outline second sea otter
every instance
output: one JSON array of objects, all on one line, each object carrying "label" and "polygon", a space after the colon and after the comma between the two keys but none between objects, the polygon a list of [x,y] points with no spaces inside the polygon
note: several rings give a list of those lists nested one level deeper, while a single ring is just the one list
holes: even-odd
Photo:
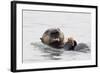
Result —
[{"label": "second sea otter", "polygon": [[69,37],[65,43],[64,45],[64,49],[67,50],[75,50],[75,48],[77,45],[76,39],[75,41],[72,37]]}]

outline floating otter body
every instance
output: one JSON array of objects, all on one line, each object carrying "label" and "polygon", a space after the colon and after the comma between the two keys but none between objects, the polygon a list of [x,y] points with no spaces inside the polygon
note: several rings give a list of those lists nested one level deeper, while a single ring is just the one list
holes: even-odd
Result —
[{"label": "floating otter body", "polygon": [[46,30],[41,38],[40,38],[42,42],[43,43],[51,47],[59,49],[64,47],[64,35],[62,31],[58,28],[54,29],[56,28],[53,28]]},{"label": "floating otter body", "polygon": [[[63,50],[70,51],[68,50],[75,51],[79,51],[86,52],[90,51],[89,46],[87,44],[83,43],[78,43],[78,45],[76,40],[75,40],[71,37],[67,38],[67,41],[64,41],[64,35],[62,31],[58,28],[53,28],[49,29],[45,31],[40,39],[41,39],[41,42],[53,48],[50,50],[53,50],[54,54],[62,53],[61,49],[62,50]],[[49,49],[50,49],[50,48],[49,47]],[[55,49],[54,50],[54,48],[55,48]]]}]

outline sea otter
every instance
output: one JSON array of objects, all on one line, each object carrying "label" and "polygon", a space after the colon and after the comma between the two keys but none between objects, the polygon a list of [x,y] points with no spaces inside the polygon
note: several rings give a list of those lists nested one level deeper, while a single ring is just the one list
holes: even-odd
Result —
[{"label": "sea otter", "polygon": [[43,43],[49,46],[54,48],[59,49],[64,47],[64,35],[62,31],[58,28],[51,28],[49,29],[44,32],[42,37],[40,38],[42,42]]},{"label": "sea otter", "polygon": [[67,40],[67,42],[65,42],[64,47],[65,50],[75,50],[75,48],[77,45],[76,39],[75,41],[72,37],[69,37]]}]

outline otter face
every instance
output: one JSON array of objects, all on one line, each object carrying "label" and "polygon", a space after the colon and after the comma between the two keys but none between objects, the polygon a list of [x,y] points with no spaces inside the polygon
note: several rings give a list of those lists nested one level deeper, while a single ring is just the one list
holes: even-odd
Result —
[{"label": "otter face", "polygon": [[44,33],[42,37],[42,41],[43,43],[55,48],[62,48],[62,45],[64,40],[64,36],[60,29],[58,28],[56,29],[49,29]]},{"label": "otter face", "polygon": [[57,41],[60,41],[60,30],[59,32],[56,28],[55,30],[52,30],[49,35],[50,35],[51,41],[50,39],[50,43]]}]

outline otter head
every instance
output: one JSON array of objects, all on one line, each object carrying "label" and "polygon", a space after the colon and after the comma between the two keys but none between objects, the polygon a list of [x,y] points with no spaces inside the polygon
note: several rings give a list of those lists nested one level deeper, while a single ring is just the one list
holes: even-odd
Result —
[{"label": "otter head", "polygon": [[41,39],[41,41],[45,44],[55,48],[62,48],[63,47],[64,35],[59,28],[52,28],[47,30],[46,30],[43,35]]}]

